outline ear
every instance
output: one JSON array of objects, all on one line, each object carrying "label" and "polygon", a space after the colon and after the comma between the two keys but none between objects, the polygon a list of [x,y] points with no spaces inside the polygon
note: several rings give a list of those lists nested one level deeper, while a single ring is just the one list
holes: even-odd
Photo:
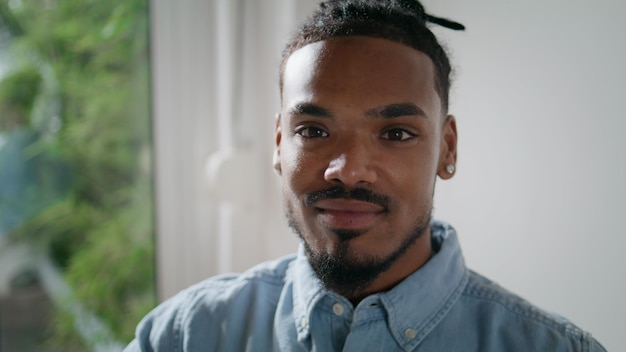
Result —
[{"label": "ear", "polygon": [[282,171],[280,157],[280,145],[282,136],[281,123],[281,118],[280,114],[276,114],[275,123],[275,143],[273,157],[273,166],[278,175],[282,175]]},{"label": "ear", "polygon": [[458,136],[455,118],[451,115],[448,115],[442,127],[442,133],[440,155],[437,175],[442,179],[446,180],[452,178],[456,172],[457,154],[457,142]]}]

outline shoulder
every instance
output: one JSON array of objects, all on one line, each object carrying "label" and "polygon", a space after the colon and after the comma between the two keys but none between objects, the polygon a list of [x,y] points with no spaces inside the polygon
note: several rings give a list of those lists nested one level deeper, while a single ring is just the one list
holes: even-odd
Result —
[{"label": "shoulder", "polygon": [[236,319],[245,319],[244,314],[255,314],[245,306],[255,306],[255,301],[263,301],[263,307],[271,310],[272,302],[276,304],[287,279],[288,269],[295,258],[295,254],[280,259],[260,264],[241,274],[226,274],[213,277],[196,284],[180,292],[158,306],[145,317],[137,327],[135,340],[128,346],[141,346],[145,347],[150,346],[147,350],[162,348],[166,350],[178,350],[178,346],[186,331],[200,328],[206,331],[220,331],[219,326],[225,321]]},{"label": "shoulder", "polygon": [[[293,259],[293,255],[282,259],[262,263],[240,274],[225,274],[213,277],[196,284],[182,291],[161,305],[162,307],[176,310],[178,314],[193,315],[199,308],[210,309],[213,313],[227,307],[231,302],[243,299],[248,300],[256,298],[260,295],[271,295],[281,290],[285,283],[287,271]],[[154,312],[159,313],[159,306]]]},{"label": "shoulder", "polygon": [[550,350],[585,351],[605,351],[598,342],[593,339],[589,333],[583,330],[565,318],[541,309],[477,273],[470,271],[470,278],[461,298],[480,319],[480,324],[489,326],[488,331],[496,332],[491,339],[507,339],[511,341],[517,341],[519,345],[522,341],[544,347],[550,346]]}]

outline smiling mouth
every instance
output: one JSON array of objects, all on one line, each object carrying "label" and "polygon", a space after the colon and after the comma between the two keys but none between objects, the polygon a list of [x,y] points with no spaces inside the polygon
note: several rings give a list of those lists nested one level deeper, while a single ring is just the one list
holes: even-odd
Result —
[{"label": "smiling mouth", "polygon": [[379,205],[363,201],[340,199],[328,199],[317,202],[314,207],[318,212],[320,219],[331,228],[335,229],[356,230],[363,230],[372,226],[385,211],[383,207]]}]

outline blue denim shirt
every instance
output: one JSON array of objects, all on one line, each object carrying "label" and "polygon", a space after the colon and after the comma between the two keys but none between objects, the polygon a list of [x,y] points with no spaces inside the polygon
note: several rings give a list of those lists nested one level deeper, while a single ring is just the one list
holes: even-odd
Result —
[{"label": "blue denim shirt", "polygon": [[228,275],[211,278],[184,291],[160,305],[142,320],[137,329],[135,338],[125,351],[408,351],[508,351],[605,351],[603,347],[587,333],[563,318],[542,311],[490,281],[466,268],[455,230],[447,224],[434,221],[431,225],[435,255],[421,268],[389,291],[368,296],[355,307],[345,298],[324,289],[312,270],[301,248],[297,255],[262,264],[240,275]]}]

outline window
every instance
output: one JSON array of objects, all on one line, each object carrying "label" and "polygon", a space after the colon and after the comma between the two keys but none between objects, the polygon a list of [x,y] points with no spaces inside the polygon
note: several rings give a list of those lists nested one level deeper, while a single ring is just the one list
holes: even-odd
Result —
[{"label": "window", "polygon": [[0,350],[39,351],[59,347],[63,350],[118,349],[131,339],[138,320],[155,305],[151,129],[149,112],[148,17],[147,0],[129,0],[114,2],[73,0],[55,1],[0,0]]}]

